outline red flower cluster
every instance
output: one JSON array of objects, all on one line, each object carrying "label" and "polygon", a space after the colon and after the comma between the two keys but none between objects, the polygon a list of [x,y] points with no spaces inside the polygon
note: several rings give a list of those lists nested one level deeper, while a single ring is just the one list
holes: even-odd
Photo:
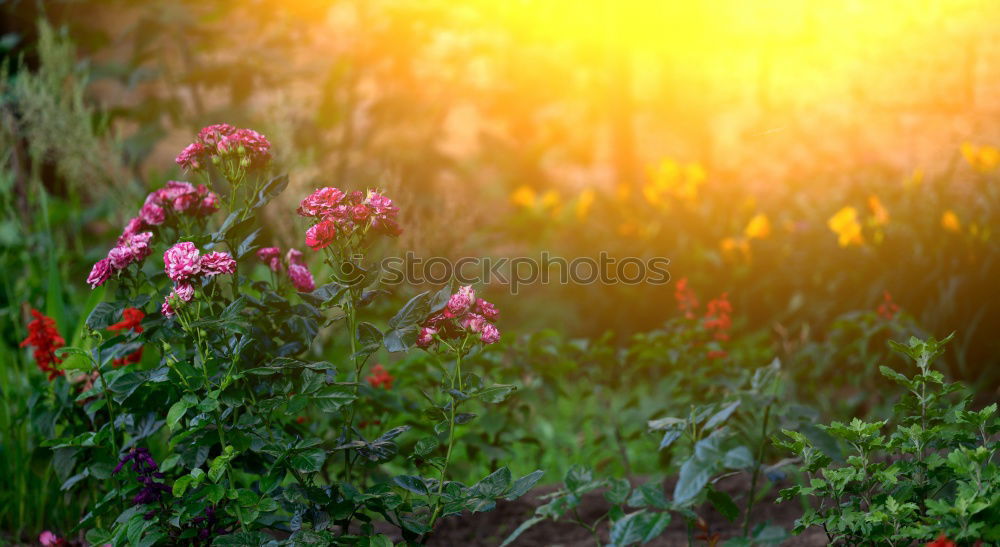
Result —
[{"label": "red flower cluster", "polygon": [[[292,283],[298,291],[307,293],[315,290],[315,281],[313,276],[304,261],[302,252],[292,248],[286,253],[285,260],[288,265],[288,276]],[[266,247],[258,250],[256,254],[261,261],[268,265],[272,272],[278,273],[285,270],[280,257],[281,253],[280,247]]]},{"label": "red flower cluster", "polygon": [[450,297],[443,309],[432,314],[422,323],[416,342],[417,346],[425,349],[431,347],[436,341],[461,339],[470,334],[476,334],[482,343],[488,345],[499,341],[500,333],[495,324],[499,314],[494,305],[481,298],[477,299],[474,291],[471,286],[463,286]]},{"label": "red flower cluster", "polygon": [[688,319],[695,319],[695,311],[699,305],[698,300],[692,289],[688,286],[688,282],[687,278],[682,278],[677,281],[675,292],[675,298],[678,310]]},{"label": "red flower cluster", "polygon": [[956,543],[947,539],[945,535],[941,534],[936,540],[926,543],[926,547],[956,547]]},{"label": "red flower cluster", "polygon": [[306,236],[306,244],[314,250],[325,248],[339,239],[345,239],[357,233],[363,236],[370,229],[378,233],[391,236],[397,236],[402,232],[397,222],[398,209],[389,198],[370,190],[366,193],[357,191],[346,194],[337,188],[323,187],[303,199],[297,211],[300,216],[318,219],[318,222],[308,229]]},{"label": "red flower cluster", "polygon": [[883,290],[883,300],[877,308],[877,313],[883,318],[887,320],[892,320],[899,311],[900,308],[893,300],[891,295],[888,290]]},{"label": "red flower cluster", "polygon": [[[136,308],[129,307],[123,310],[123,319],[119,322],[107,327],[108,330],[115,331],[131,331],[136,333],[140,333],[144,330],[141,324],[142,319],[145,317],[145,313]],[[112,366],[122,366],[139,363],[141,361],[143,353],[143,346],[132,353],[122,358],[115,359]]]},{"label": "red flower cluster", "polygon": [[382,387],[386,389],[391,389],[395,378],[380,364],[376,364],[372,370],[372,374],[366,377],[369,384],[373,387],[377,388]]},{"label": "red flower cluster", "polygon": [[25,340],[21,342],[20,347],[34,346],[35,350],[33,354],[39,369],[47,374],[50,381],[56,377],[64,375],[63,371],[52,366],[63,362],[55,355],[55,351],[65,345],[65,341],[58,331],[54,320],[42,314],[37,309],[31,309],[31,313],[34,318],[28,325],[29,335]]},{"label": "red flower cluster", "polygon": [[185,170],[201,170],[214,160],[235,159],[241,167],[258,167],[266,165],[271,160],[270,143],[266,137],[251,129],[236,128],[228,124],[223,123],[208,126],[199,131],[197,140],[188,146],[176,157],[175,162]]},{"label": "red flower cluster", "polygon": [[703,325],[707,330],[714,331],[714,338],[720,341],[724,341],[729,339],[728,331],[731,327],[731,317],[732,309],[727,293],[723,293],[720,297],[712,300],[707,304],[707,311],[703,321]]}]

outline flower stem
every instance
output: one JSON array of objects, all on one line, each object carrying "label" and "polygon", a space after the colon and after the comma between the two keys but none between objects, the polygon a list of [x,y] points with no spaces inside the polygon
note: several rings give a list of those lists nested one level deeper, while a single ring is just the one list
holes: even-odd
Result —
[{"label": "flower stem", "polygon": [[[454,443],[455,419],[455,413],[458,400],[452,394],[452,403],[450,408],[448,441],[445,461],[441,471],[434,511],[428,526],[432,529],[440,514],[441,508],[441,500],[447,472],[452,454]],[[456,353],[456,366],[454,375],[451,380],[452,389],[454,389],[456,377],[457,378],[459,392],[462,388],[461,368],[462,352],[464,349],[464,342]]]}]

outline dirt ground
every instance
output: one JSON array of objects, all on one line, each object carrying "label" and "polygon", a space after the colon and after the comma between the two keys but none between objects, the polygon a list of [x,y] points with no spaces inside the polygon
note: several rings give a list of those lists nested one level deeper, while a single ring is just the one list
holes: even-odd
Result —
[{"label": "dirt ground", "polygon": [[[521,523],[531,517],[536,506],[541,504],[537,497],[555,491],[556,487],[541,487],[513,502],[499,502],[494,511],[448,519],[439,523],[438,528],[428,544],[441,547],[463,546],[497,546]],[[596,543],[588,531],[568,520],[555,522],[543,521],[530,528],[512,543],[512,547],[592,546]],[[794,522],[802,513],[801,507],[794,502],[770,503],[776,494],[776,488],[753,509],[753,523],[770,522],[790,530]],[[711,534],[720,534],[720,544],[727,539],[741,535],[741,522],[731,523],[706,503],[695,511],[709,524]],[[685,521],[675,514],[666,532],[648,545],[660,547],[688,545],[688,534]],[[585,495],[578,511],[583,521],[590,522],[600,517],[609,508],[601,491]],[[798,536],[792,536],[782,545],[807,546],[821,546],[827,544],[826,536],[819,530],[811,530]],[[716,488],[731,494],[739,505],[737,493],[747,491],[748,478],[744,476],[735,476],[719,482]],[[602,541],[608,542],[608,528],[606,524],[600,529]],[[696,540],[694,545],[708,545],[705,541]],[[672,491],[673,483],[667,483],[667,492]]]}]

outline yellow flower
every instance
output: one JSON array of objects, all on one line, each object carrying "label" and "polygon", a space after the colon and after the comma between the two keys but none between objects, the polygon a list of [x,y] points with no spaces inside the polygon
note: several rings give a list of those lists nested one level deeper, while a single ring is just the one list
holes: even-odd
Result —
[{"label": "yellow flower", "polygon": [[1000,150],[989,145],[977,146],[967,142],[961,145],[961,152],[967,163],[974,169],[982,173],[987,173],[997,168],[1000,164]]},{"label": "yellow flower", "polygon": [[890,216],[887,210],[876,195],[871,195],[868,199],[868,206],[872,213],[872,218],[875,224],[881,226],[885,225],[889,222]]},{"label": "yellow flower", "polygon": [[759,213],[752,217],[744,230],[744,235],[749,239],[764,239],[770,236],[771,230],[771,226],[768,217],[763,213]]},{"label": "yellow flower", "polygon": [[858,215],[857,210],[853,207],[845,206],[829,219],[827,223],[829,228],[838,235],[838,244],[842,247],[846,247],[853,244],[862,245],[864,241],[861,232],[861,225],[858,221]]},{"label": "yellow flower", "polygon": [[958,234],[961,230],[961,223],[957,215],[953,211],[949,209],[942,214],[941,221],[941,225],[944,229]]},{"label": "yellow flower", "polygon": [[528,208],[534,207],[536,199],[536,191],[529,186],[522,185],[513,192],[510,197],[511,202],[519,207]]},{"label": "yellow flower", "polygon": [[590,189],[586,189],[578,196],[575,207],[575,214],[577,219],[580,220],[586,218],[596,198],[596,194],[594,190]]},{"label": "yellow flower", "polygon": [[915,168],[909,178],[904,180],[904,189],[908,191],[918,188],[923,182],[925,175],[925,171],[921,168]]},{"label": "yellow flower", "polygon": [[664,160],[655,168],[650,170],[650,184],[642,190],[648,202],[655,204],[659,203],[662,195],[668,195],[683,201],[692,202],[697,199],[699,189],[708,176],[705,170],[699,163],[693,163],[682,166],[670,158]]},{"label": "yellow flower", "polygon": [[555,190],[547,190],[541,197],[539,201],[540,204],[543,209],[555,208],[561,203],[559,192]]},{"label": "yellow flower", "polygon": [[731,261],[744,261],[749,262],[751,257],[749,243],[746,239],[740,237],[736,238],[732,237],[727,237],[720,241],[720,249],[724,257]]}]

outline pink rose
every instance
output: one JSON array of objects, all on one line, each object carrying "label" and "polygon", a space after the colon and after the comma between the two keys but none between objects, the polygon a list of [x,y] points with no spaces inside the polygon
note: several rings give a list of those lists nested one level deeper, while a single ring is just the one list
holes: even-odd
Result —
[{"label": "pink rose", "polygon": [[315,251],[327,247],[336,240],[337,230],[334,221],[330,220],[324,220],[308,229],[306,233],[305,243]]},{"label": "pink rose", "polygon": [[152,226],[157,226],[163,224],[166,219],[166,213],[164,209],[155,203],[149,202],[142,206],[139,212],[139,218],[146,224]]},{"label": "pink rose", "polygon": [[200,130],[198,134],[198,140],[208,146],[215,146],[223,137],[231,134],[237,129],[229,124],[221,123],[219,124],[209,125]]},{"label": "pink rose", "polygon": [[313,276],[306,266],[299,264],[290,264],[288,270],[289,277],[298,291],[307,293],[315,290],[315,284]]},{"label": "pink rose", "polygon": [[481,298],[476,301],[474,311],[489,320],[494,321],[498,318],[499,314],[497,310],[493,304]]},{"label": "pink rose", "polygon": [[300,216],[315,217],[324,217],[329,215],[340,203],[344,199],[344,194],[341,190],[331,187],[324,187],[317,190],[310,195],[303,199],[297,211]]},{"label": "pink rose", "polygon": [[463,286],[454,294],[450,298],[445,309],[446,314],[451,317],[458,317],[468,312],[475,301],[475,293],[471,286]]},{"label": "pink rose", "polygon": [[475,333],[481,332],[484,328],[484,325],[488,323],[483,316],[473,313],[467,313],[459,322],[460,326],[467,331]]},{"label": "pink rose", "polygon": [[175,297],[185,302],[189,302],[193,299],[194,293],[194,288],[191,283],[184,282],[176,284],[170,295],[171,297]]},{"label": "pink rose", "polygon": [[187,146],[175,159],[176,164],[183,169],[191,171],[200,169],[204,161],[208,155],[208,151],[204,145],[200,142],[196,142]]},{"label": "pink rose", "polygon": [[235,272],[236,268],[236,262],[228,252],[209,252],[201,258],[200,265],[202,273],[208,276],[212,276],[222,274],[231,274]]},{"label": "pink rose", "polygon": [[303,256],[302,252],[294,248],[290,248],[286,255],[286,260],[288,264],[293,265],[293,264],[304,265]]},{"label": "pink rose", "polygon": [[201,256],[198,250],[192,242],[181,242],[168,249],[164,254],[165,271],[170,279],[176,282],[185,281],[196,276],[201,272],[200,265]]},{"label": "pink rose", "polygon": [[437,334],[438,330],[432,327],[422,327],[419,332],[416,342],[417,346],[422,348],[426,348],[430,346],[434,340],[434,335]]},{"label": "pink rose", "polygon": [[134,261],[135,257],[131,249],[128,245],[119,245],[110,250],[107,256],[112,268],[117,271],[125,269],[130,264]]},{"label": "pink rose", "polygon": [[87,283],[90,284],[92,289],[96,288],[104,283],[109,279],[113,272],[109,259],[105,258],[96,262],[87,278]]},{"label": "pink rose", "polygon": [[489,345],[497,342],[500,338],[500,333],[497,327],[490,323],[485,323],[480,334],[480,338],[483,343]]}]

